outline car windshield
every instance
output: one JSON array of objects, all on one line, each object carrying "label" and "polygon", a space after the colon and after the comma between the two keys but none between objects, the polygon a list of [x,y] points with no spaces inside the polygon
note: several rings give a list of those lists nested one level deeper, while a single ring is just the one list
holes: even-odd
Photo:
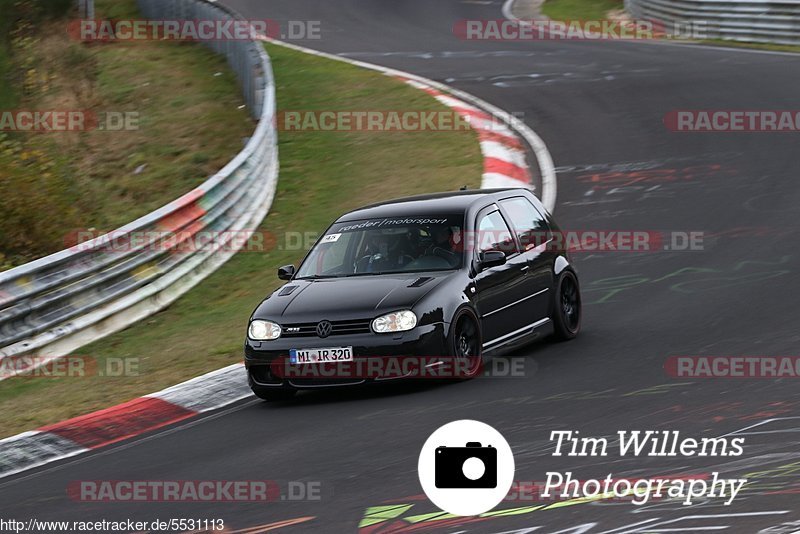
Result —
[{"label": "car windshield", "polygon": [[441,215],[435,216],[393,217],[335,223],[312,249],[298,270],[297,278],[326,278],[373,275],[387,273],[405,273],[429,271],[442,271],[460,268],[463,262],[463,235],[462,230],[463,216]]}]

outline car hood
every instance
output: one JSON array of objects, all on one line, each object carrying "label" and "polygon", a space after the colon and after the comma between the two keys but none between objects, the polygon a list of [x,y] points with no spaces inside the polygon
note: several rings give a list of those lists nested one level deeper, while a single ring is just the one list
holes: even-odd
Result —
[{"label": "car hood", "polygon": [[345,278],[310,280],[295,280],[276,290],[270,297],[263,301],[253,314],[253,318],[298,322],[314,322],[324,319],[332,320],[373,318],[383,312],[389,312],[404,308],[409,308],[443,281],[449,273],[415,273],[398,275],[373,275]]}]

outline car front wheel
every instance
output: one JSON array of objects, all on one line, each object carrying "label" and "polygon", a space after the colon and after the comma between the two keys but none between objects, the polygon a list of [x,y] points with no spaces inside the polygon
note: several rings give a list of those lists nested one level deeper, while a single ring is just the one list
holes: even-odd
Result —
[{"label": "car front wheel", "polygon": [[451,332],[450,347],[457,364],[458,378],[469,379],[478,375],[483,367],[482,355],[481,336],[477,320],[471,312],[463,310],[456,317],[454,321],[455,325]]}]

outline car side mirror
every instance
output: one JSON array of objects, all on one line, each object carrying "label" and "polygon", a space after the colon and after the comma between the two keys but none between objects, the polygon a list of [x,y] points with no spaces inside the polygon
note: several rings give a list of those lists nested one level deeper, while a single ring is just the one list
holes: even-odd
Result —
[{"label": "car side mirror", "polygon": [[295,265],[287,265],[279,268],[278,271],[278,278],[282,280],[291,280],[295,273]]},{"label": "car side mirror", "polygon": [[478,270],[479,272],[492,267],[503,265],[506,263],[506,256],[502,251],[490,250],[479,253]]}]

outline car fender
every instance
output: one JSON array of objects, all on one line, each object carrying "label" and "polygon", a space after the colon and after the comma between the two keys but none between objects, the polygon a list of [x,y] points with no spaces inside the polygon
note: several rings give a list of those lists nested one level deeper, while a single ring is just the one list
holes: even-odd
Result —
[{"label": "car fender", "polygon": [[445,334],[449,337],[452,320],[463,307],[469,307],[475,317],[479,317],[472,301],[470,290],[472,286],[472,280],[465,276],[457,276],[435,288],[414,304],[413,310],[418,315],[421,325],[433,322],[443,322]]}]

